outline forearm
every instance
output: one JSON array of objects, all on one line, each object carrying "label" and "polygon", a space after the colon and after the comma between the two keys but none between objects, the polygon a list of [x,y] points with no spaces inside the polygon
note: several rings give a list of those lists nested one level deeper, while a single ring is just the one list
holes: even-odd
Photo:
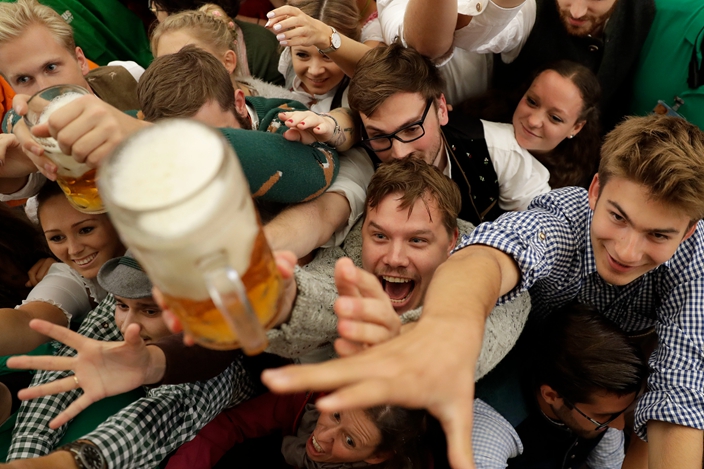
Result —
[{"label": "forearm", "polygon": [[[164,386],[151,390],[148,396],[135,402],[111,417],[84,438],[94,443],[101,451],[111,468],[127,467],[132,468],[156,467],[166,456],[184,442],[191,438],[229,403],[233,395],[233,384],[236,388],[234,393],[240,401],[251,396],[250,392],[242,393],[240,388],[245,387],[244,376],[241,365],[236,363],[223,373],[208,381],[172,386]],[[141,423],[148,422],[148,426]]]},{"label": "forearm", "polygon": [[349,204],[343,195],[335,193],[325,193],[317,199],[290,207],[282,212],[263,228],[272,250],[288,250],[293,252],[298,258],[302,258],[326,242],[332,237],[336,230],[345,224],[350,214]]},{"label": "forearm", "polygon": [[669,469],[673,468],[684,469],[697,469],[702,468],[704,440],[704,431],[694,428],[654,420],[650,420],[647,425],[648,439],[648,469]]},{"label": "forearm", "polygon": [[240,355],[239,350],[221,351],[208,349],[197,345],[187,347],[183,342],[182,334],[168,336],[148,346],[147,349],[150,355],[150,364],[144,384],[176,384],[207,380],[217,376],[228,368]]},{"label": "forearm", "polygon": [[67,318],[59,308],[47,303],[31,310],[25,305],[18,309],[6,308],[0,309],[0,355],[14,355],[27,353],[39,346],[50,341],[50,338],[31,329],[28,323],[33,319],[43,319],[62,326],[67,326]]},{"label": "forearm", "polygon": [[23,176],[25,177],[11,178],[0,178],[0,194],[12,194],[22,189],[27,183],[29,179],[29,176]]},{"label": "forearm", "polygon": [[358,130],[360,127],[361,123],[358,115],[347,108],[338,108],[330,111],[328,114],[335,119],[340,129],[341,133],[339,137],[334,134],[333,138],[334,141],[326,142],[333,146],[340,152],[348,150],[361,139]]},{"label": "forearm", "polygon": [[[358,62],[371,48],[371,47],[340,34],[341,40],[341,44],[340,48],[327,54],[349,77],[353,76]],[[329,47],[329,39],[327,40],[328,44],[320,48],[325,48]]]},{"label": "forearm", "polygon": [[57,468],[72,469],[78,469],[74,456],[68,451],[58,451],[42,457],[29,459],[18,460],[1,466],[13,469],[53,469]]},{"label": "forearm", "polygon": [[432,59],[437,59],[447,54],[453,48],[454,32],[458,19],[457,0],[440,0],[436,1],[412,0],[408,3],[404,18],[404,39],[410,48],[412,47],[422,54]]}]

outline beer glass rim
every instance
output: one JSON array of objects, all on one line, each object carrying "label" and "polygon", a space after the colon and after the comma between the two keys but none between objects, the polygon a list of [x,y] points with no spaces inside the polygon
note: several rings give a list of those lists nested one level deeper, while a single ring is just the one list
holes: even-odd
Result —
[{"label": "beer glass rim", "polygon": [[31,129],[35,124],[34,122],[30,121],[29,116],[32,109],[28,106],[35,98],[48,91],[52,91],[58,89],[64,89],[67,90],[59,94],[62,94],[69,91],[84,95],[90,94],[90,91],[80,86],[72,84],[62,84],[58,85],[53,85],[36,92],[27,100],[28,111],[23,117],[25,124]]},{"label": "beer glass rim", "polygon": [[[113,152],[108,155],[98,169],[97,185],[102,198],[110,204],[128,212],[145,214],[167,210],[180,204],[194,195],[202,191],[222,173],[224,167],[228,164],[227,151],[227,143],[223,136],[219,134],[217,130],[205,124],[192,119],[178,117],[161,119],[151,126],[141,129],[130,136],[118,145]],[[133,208],[117,202],[113,196],[112,182],[107,182],[109,178],[104,177],[105,173],[111,171],[110,167],[114,166],[116,159],[120,158],[126,146],[130,145],[138,136],[148,133],[158,127],[164,127],[173,123],[177,123],[189,125],[194,128],[199,128],[209,133],[221,142],[220,160],[216,169],[210,177],[204,179],[202,183],[188,191],[183,191],[181,195],[168,203],[153,207],[145,208]]]}]

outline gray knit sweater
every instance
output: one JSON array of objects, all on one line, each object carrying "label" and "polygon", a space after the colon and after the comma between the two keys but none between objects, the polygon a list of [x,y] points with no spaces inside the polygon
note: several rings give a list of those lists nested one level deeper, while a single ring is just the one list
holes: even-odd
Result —
[{"label": "gray knit sweater", "polygon": [[[334,264],[342,257],[350,257],[356,266],[361,267],[362,238],[361,233],[362,219],[360,219],[351,230],[341,246],[320,250],[312,262],[302,268],[296,268],[295,274],[298,290],[297,297],[289,321],[268,332],[269,344],[267,351],[284,357],[297,358],[314,355],[314,359],[303,361],[309,361],[334,358],[335,354],[332,344],[337,337],[337,318],[333,311],[333,305],[338,296],[334,281]],[[530,310],[530,298],[528,293],[523,293],[516,299],[504,305],[495,307],[487,320],[483,344],[476,371],[476,379],[480,379],[497,364],[515,344],[526,321]],[[400,315],[403,324],[419,319],[423,308],[418,308]],[[460,234],[468,234],[475,228],[472,224],[458,219]]]}]

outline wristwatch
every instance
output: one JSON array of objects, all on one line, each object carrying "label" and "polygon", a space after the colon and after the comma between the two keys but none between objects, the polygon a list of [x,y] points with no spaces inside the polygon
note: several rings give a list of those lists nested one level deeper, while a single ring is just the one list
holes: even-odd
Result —
[{"label": "wristwatch", "polygon": [[339,34],[334,27],[331,27],[332,33],[330,39],[331,46],[325,49],[318,48],[318,52],[323,55],[325,55],[332,51],[336,51],[341,45],[341,38]]},{"label": "wristwatch", "polygon": [[99,449],[92,443],[86,440],[78,440],[62,446],[56,449],[56,451],[68,451],[72,453],[79,469],[108,469],[104,458]]}]

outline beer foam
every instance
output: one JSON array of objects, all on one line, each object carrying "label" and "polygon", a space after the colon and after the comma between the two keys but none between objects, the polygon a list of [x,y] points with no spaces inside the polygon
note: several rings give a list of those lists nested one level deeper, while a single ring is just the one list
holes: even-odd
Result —
[{"label": "beer foam", "polygon": [[[247,270],[259,227],[247,183],[227,144],[216,131],[196,122],[185,120],[174,120],[161,122],[132,136],[101,169],[101,191],[105,183],[110,194],[102,196],[110,212],[113,203],[118,206],[115,210],[126,209],[132,213],[126,223],[115,217],[115,225],[125,242],[135,253],[154,283],[170,295],[200,300],[208,297],[208,293],[197,267],[203,259],[217,253],[223,253],[228,264],[242,276]],[[224,173],[220,173],[225,158],[233,158]]]},{"label": "beer foam", "polygon": [[43,110],[40,115],[37,121],[37,124],[41,124],[47,121],[51,114],[60,108],[84,95],[77,92],[69,91],[58,96],[52,99]]},{"label": "beer foam", "polygon": [[[177,120],[162,123],[137,136],[122,149],[119,164],[115,169],[112,183],[115,202],[127,209],[141,211],[159,211],[143,218],[144,229],[161,232],[164,237],[178,236],[189,228],[200,224],[211,215],[212,208],[218,204],[210,202],[219,200],[224,192],[221,181],[213,179],[221,164],[224,154],[221,141],[218,136],[198,126],[194,128],[190,122]],[[160,210],[173,205],[171,210]]]}]

